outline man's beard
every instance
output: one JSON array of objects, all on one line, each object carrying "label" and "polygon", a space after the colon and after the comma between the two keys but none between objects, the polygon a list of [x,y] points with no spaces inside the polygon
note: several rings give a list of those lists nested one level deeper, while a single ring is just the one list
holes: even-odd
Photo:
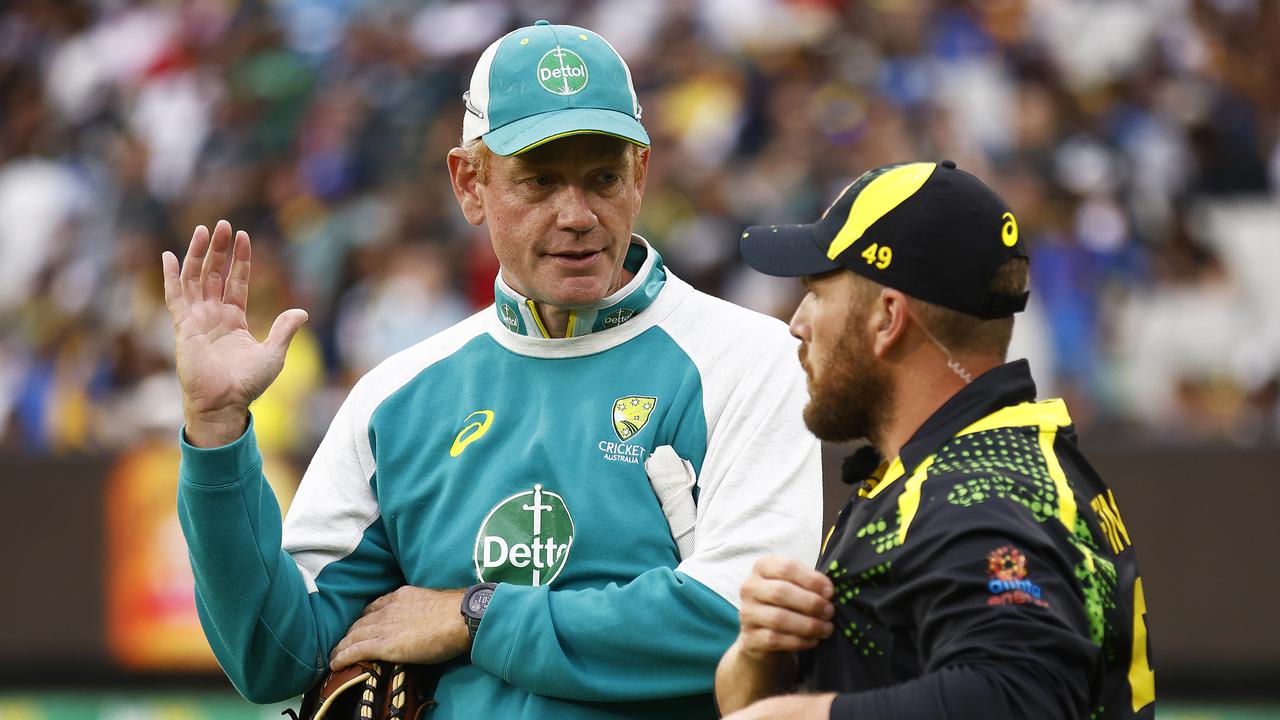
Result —
[{"label": "man's beard", "polygon": [[[820,368],[805,367],[809,372],[810,400],[803,413],[806,425],[815,436],[824,441],[839,442],[867,438],[875,443],[886,425],[893,398],[893,391],[887,371],[876,363],[869,341],[857,329],[863,325],[863,318],[854,317],[852,312],[850,319],[829,358],[827,366]],[[801,360],[805,364],[807,353],[802,345]]]}]

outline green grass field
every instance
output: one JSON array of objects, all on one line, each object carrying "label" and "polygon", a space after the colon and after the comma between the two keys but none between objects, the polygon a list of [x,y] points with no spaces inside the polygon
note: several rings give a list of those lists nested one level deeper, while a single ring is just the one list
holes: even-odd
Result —
[{"label": "green grass field", "polygon": [[[0,693],[0,720],[85,720],[93,718],[105,718],[115,720],[279,720],[282,712],[289,704],[256,706],[248,703],[232,693],[216,692],[180,694],[170,693],[97,693],[66,691],[29,694]],[[1156,716],[1162,720],[1280,720],[1280,704],[1262,705],[1221,705],[1180,703],[1162,705]]]}]

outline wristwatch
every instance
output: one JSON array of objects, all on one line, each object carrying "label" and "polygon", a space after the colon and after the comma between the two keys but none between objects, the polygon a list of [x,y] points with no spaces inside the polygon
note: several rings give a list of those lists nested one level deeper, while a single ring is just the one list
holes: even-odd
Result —
[{"label": "wristwatch", "polygon": [[498,583],[484,582],[469,587],[464,593],[461,603],[460,611],[466,623],[471,639],[474,640],[486,610]]}]

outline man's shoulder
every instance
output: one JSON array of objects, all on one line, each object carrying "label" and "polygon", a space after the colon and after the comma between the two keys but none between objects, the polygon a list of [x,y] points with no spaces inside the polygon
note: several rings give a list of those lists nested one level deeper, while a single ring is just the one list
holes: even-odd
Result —
[{"label": "man's shoulder", "polygon": [[658,325],[692,354],[706,354],[720,358],[735,357],[758,360],[784,357],[795,363],[795,351],[798,341],[790,335],[786,324],[778,319],[743,307],[690,287],[681,302]]},{"label": "man's shoulder", "polygon": [[921,488],[921,512],[940,513],[974,522],[987,516],[1014,525],[1041,526],[1058,515],[1062,498],[1039,444],[1038,427],[1001,427],[958,436],[949,440],[936,450],[926,473],[926,481]]},{"label": "man's shoulder", "polygon": [[490,306],[442,331],[390,356],[364,375],[351,391],[351,397],[369,405],[376,405],[434,365],[450,357],[479,337],[486,335],[488,331],[486,320],[494,309]]}]

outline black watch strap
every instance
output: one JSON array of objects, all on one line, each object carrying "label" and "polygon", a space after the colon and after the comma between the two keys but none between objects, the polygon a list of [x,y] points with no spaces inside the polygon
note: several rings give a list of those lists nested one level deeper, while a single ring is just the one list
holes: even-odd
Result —
[{"label": "black watch strap", "polygon": [[484,582],[469,587],[464,593],[461,603],[460,611],[467,625],[470,637],[474,640],[485,612],[498,584],[491,582]]}]

